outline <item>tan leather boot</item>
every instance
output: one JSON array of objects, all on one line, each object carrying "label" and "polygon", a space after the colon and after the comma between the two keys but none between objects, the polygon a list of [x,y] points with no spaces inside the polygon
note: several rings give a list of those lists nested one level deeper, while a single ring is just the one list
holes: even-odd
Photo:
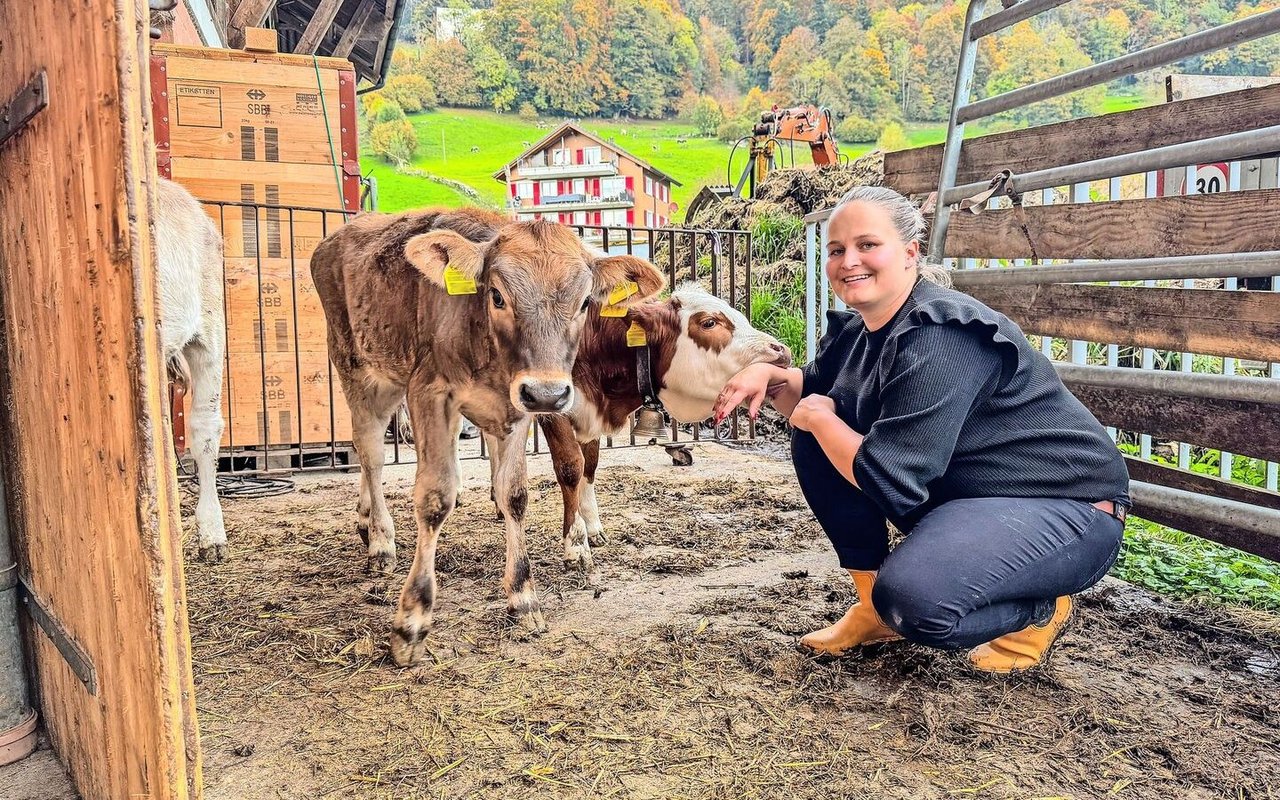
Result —
[{"label": "tan leather boot", "polygon": [[1069,596],[1057,597],[1054,613],[1048,621],[1041,625],[1032,625],[1020,630],[997,638],[972,650],[969,655],[970,663],[979,670],[996,673],[1007,673],[1024,671],[1042,663],[1069,621],[1073,611],[1073,604]]},{"label": "tan leather boot", "polygon": [[851,649],[863,645],[898,640],[902,637],[883,623],[874,609],[871,599],[872,589],[877,573],[873,571],[848,570],[854,582],[859,602],[855,603],[839,621],[827,627],[803,636],[800,641],[801,645],[816,652],[832,655],[841,655]]}]

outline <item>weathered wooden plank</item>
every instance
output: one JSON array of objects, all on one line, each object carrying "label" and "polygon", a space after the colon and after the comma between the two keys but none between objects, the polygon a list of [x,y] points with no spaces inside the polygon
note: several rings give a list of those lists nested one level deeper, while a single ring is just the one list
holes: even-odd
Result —
[{"label": "weathered wooden plank", "polygon": [[200,765],[182,581],[182,551],[174,455],[166,430],[165,375],[158,333],[150,183],[156,174],[146,88],[147,17],[141,2],[82,0],[74,4],[0,2],[0,98],[9,96],[41,69],[47,70],[52,103],[0,151],[0,371],[0,437],[8,508],[20,572],[35,596],[93,663],[98,694],[91,696],[44,632],[30,630],[28,638],[45,728],[83,798],[198,798]]},{"label": "weathered wooden plank", "polygon": [[1280,293],[1136,287],[1116,287],[1081,284],[1040,285],[967,287],[964,291],[1013,319],[1029,334],[1051,335],[1064,338],[1280,362]]},{"label": "weathered wooden plank", "polygon": [[1026,258],[1133,258],[1262,251],[1280,248],[1280,232],[1276,209],[1280,207],[1280,189],[1198,195],[990,210],[979,214],[953,213],[944,250],[948,257]]},{"label": "weathered wooden plank", "polygon": [[333,51],[332,56],[340,58],[347,58],[364,32],[375,6],[375,0],[364,0],[345,28],[338,42]]},{"label": "weathered wooden plank", "polygon": [[319,44],[330,30],[341,6],[343,0],[321,0],[293,51],[302,54],[314,54]]},{"label": "weathered wooden plank", "polygon": [[275,4],[277,0],[241,0],[230,15],[228,35],[229,44],[233,47],[241,47],[243,43],[243,32],[246,27],[260,27],[265,20],[268,13]]},{"label": "weathered wooden plank", "polygon": [[1211,496],[1224,498],[1280,511],[1280,493],[1231,482],[1210,476],[1152,462],[1126,455],[1125,460],[1131,479]]},{"label": "weathered wooden plank", "polygon": [[[957,185],[986,179],[1003,169],[1011,169],[1015,174],[1051,167],[1280,124],[1280,84],[1099,116],[965,140],[961,150]],[[923,193],[936,189],[941,164],[942,144],[885,154],[885,184],[903,193]]]},{"label": "weathered wooden plank", "polygon": [[1156,392],[1128,390],[1079,384],[1067,381],[1068,388],[1103,424],[1126,430],[1143,432],[1155,436],[1273,461],[1280,460],[1280,406],[1265,403],[1185,397]]}]

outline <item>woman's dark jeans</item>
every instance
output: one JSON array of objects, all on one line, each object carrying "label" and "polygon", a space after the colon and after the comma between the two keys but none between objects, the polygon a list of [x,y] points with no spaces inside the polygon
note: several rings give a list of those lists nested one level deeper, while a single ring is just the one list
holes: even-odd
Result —
[{"label": "woman's dark jeans", "polygon": [[793,460],[804,496],[837,552],[842,567],[853,570],[879,570],[871,599],[882,620],[910,641],[939,648],[965,650],[1047,618],[1056,597],[1076,593],[1098,582],[1116,560],[1122,539],[1123,523],[1087,502],[1067,499],[999,497],[952,500],[928,512],[890,553],[885,515],[864,493],[838,473],[810,434],[794,431]]}]

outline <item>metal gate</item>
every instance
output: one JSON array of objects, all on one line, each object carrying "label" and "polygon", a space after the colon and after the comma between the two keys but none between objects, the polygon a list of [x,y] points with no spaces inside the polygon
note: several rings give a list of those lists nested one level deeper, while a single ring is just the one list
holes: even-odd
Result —
[{"label": "metal gate", "polygon": [[[323,313],[310,276],[309,255],[317,243],[345,222],[342,210],[224,201],[202,201],[223,235],[226,250],[224,277],[228,345],[223,392],[224,431],[219,472],[241,476],[349,468],[357,463],[351,444],[350,421],[338,379],[328,360]],[[745,231],[674,228],[628,228],[570,225],[587,244],[610,253],[630,253],[649,260],[665,272],[671,288],[693,281],[751,317],[751,234]],[[753,438],[756,425],[735,415],[720,424],[670,424],[669,442]],[[415,457],[406,414],[395,414],[386,434],[387,464],[413,463]],[[482,437],[459,441],[461,458],[486,457]],[[643,444],[630,429],[622,438],[605,440],[606,448]],[[534,454],[544,451],[539,427],[534,425],[527,452]]]}]

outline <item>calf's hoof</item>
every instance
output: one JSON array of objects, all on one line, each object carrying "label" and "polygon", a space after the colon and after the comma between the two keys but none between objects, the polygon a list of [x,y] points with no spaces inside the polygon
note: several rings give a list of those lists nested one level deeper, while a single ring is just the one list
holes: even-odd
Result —
[{"label": "calf's hoof", "polygon": [[608,544],[608,539],[603,529],[589,530],[587,534],[587,542],[593,547],[600,547]]},{"label": "calf's hoof", "polygon": [[389,553],[375,553],[369,555],[366,569],[367,573],[375,575],[380,574],[389,574],[393,572],[395,568],[397,560],[396,555],[393,551]]},{"label": "calf's hoof", "polygon": [[412,666],[420,661],[425,651],[425,635],[409,638],[404,632],[393,631],[390,638],[390,654],[396,666],[405,667]]},{"label": "calf's hoof", "polygon": [[199,557],[201,561],[216,563],[227,560],[227,546],[224,544],[210,544],[199,547]]},{"label": "calf's hoof", "polygon": [[367,523],[358,523],[356,527],[356,531],[363,544],[367,547],[369,543],[369,527]]},{"label": "calf's hoof", "polygon": [[509,607],[508,612],[514,624],[529,634],[541,634],[546,632],[547,628],[541,608],[535,605],[531,608],[519,608]]},{"label": "calf's hoof", "polygon": [[593,569],[593,559],[589,551],[584,548],[574,548],[576,549],[566,551],[563,557],[566,570],[588,573]]}]

